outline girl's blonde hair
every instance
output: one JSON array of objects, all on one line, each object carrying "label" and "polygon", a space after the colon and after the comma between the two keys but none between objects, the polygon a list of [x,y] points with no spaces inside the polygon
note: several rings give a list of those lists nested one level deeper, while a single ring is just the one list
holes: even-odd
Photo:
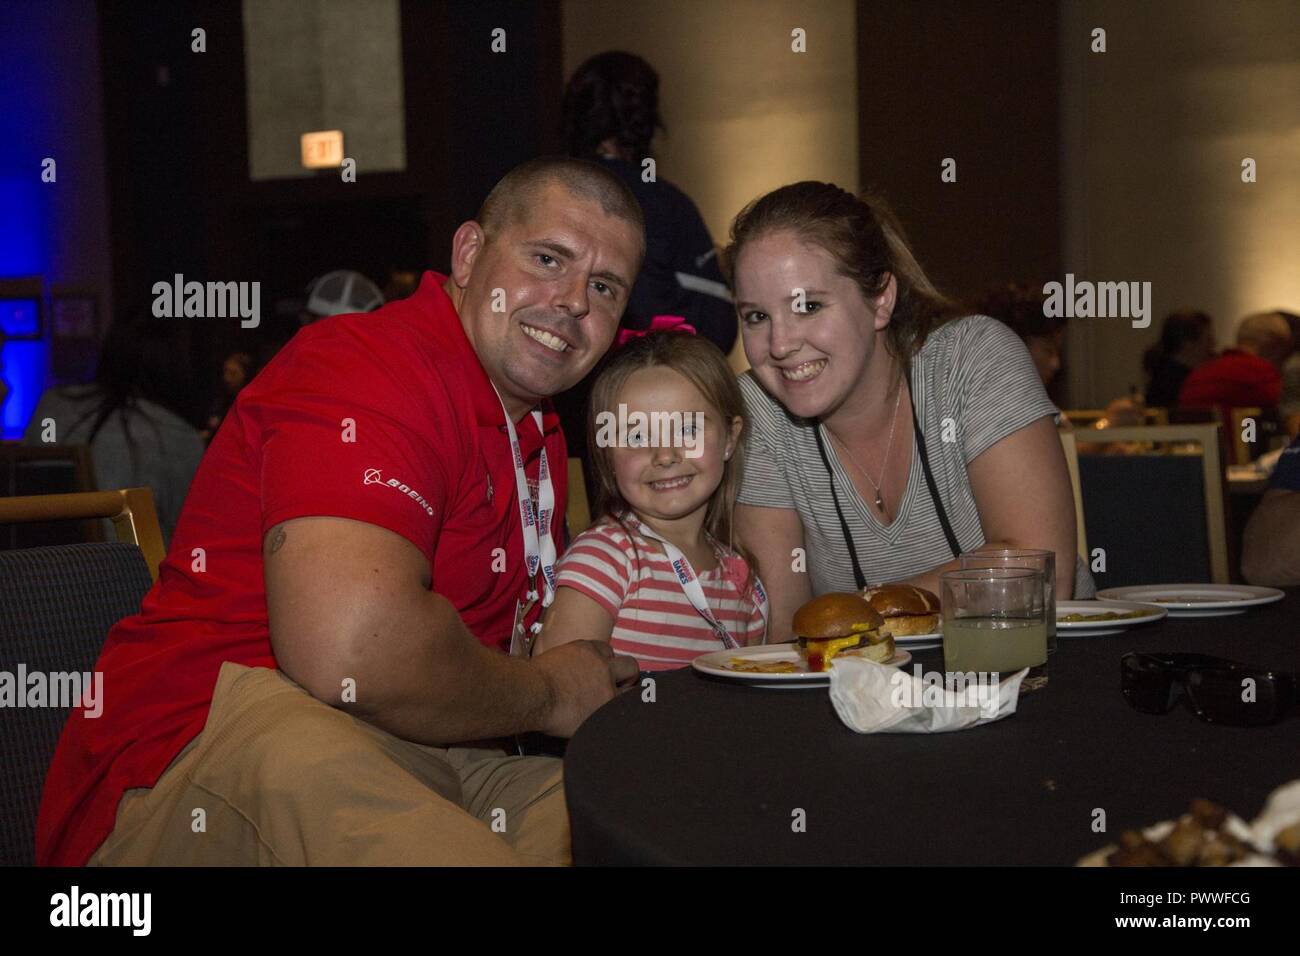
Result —
[{"label": "girl's blonde hair", "polygon": [[593,515],[611,517],[632,535],[624,519],[631,509],[618,488],[613,461],[613,450],[597,443],[598,417],[602,412],[616,413],[617,400],[629,377],[639,369],[666,367],[684,376],[704,397],[721,418],[720,426],[728,434],[733,420],[739,416],[743,423],[729,459],[724,462],[722,481],[708,502],[703,529],[714,539],[741,555],[750,566],[750,574],[744,590],[748,591],[754,579],[754,562],[748,551],[734,538],[734,508],[743,474],[744,442],[748,426],[744,400],[735,375],[722,352],[711,341],[684,331],[655,331],[630,341],[611,355],[593,385],[588,413],[587,440],[594,482]]}]

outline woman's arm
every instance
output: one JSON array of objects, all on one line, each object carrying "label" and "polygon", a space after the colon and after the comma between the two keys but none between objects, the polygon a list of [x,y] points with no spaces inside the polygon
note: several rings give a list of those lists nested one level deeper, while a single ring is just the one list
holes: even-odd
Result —
[{"label": "woman's arm", "polygon": [[532,652],[533,656],[567,643],[582,640],[610,642],[614,621],[608,612],[596,601],[573,588],[561,586],[557,589],[555,599],[542,617],[543,628],[534,641]]},{"label": "woman's arm", "polygon": [[796,567],[795,548],[802,554],[805,546],[803,525],[797,511],[792,509],[739,505],[735,509],[735,523],[737,536],[754,557],[757,564],[757,572],[763,583],[769,599],[769,621],[767,643],[779,643],[791,639],[793,615],[798,608],[812,598],[811,584],[806,569],[806,553]]},{"label": "woman's arm", "polygon": [[[1075,580],[1077,533],[1073,497],[1065,457],[1051,416],[1040,419],[996,442],[967,465],[968,475],[980,517],[987,547],[1050,549],[1056,553],[1056,600],[1071,599]],[[905,581],[939,594],[939,573],[960,567],[956,559]]]},{"label": "woman's arm", "polygon": [[1241,563],[1243,577],[1252,584],[1285,587],[1300,584],[1300,492],[1275,488],[1267,491],[1255,510],[1245,528]]}]

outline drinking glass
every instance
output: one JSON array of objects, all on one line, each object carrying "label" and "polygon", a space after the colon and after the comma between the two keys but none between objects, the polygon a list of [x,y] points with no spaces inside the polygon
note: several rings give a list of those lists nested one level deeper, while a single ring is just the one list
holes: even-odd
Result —
[{"label": "drinking glass", "polygon": [[1029,549],[986,548],[961,554],[959,558],[961,568],[1019,567],[1035,569],[1042,572],[1044,581],[1044,600],[1047,628],[1047,651],[1049,655],[1055,652],[1057,645],[1055,584],[1055,554],[1052,550]]},{"label": "drinking glass", "polygon": [[945,671],[995,673],[1005,676],[1026,667],[1031,669],[1020,686],[1023,693],[1047,685],[1047,626],[1042,572],[1032,568],[992,567],[951,571],[940,574]]}]

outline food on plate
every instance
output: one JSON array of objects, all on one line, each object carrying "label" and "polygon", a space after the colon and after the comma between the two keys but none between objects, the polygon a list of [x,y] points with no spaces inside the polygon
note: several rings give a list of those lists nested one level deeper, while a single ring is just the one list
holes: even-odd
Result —
[{"label": "food on plate", "polygon": [[883,630],[893,637],[932,634],[939,631],[940,600],[930,591],[915,586],[895,584],[887,584],[865,588],[861,595],[884,620]]},{"label": "food on plate", "polygon": [[830,668],[834,657],[839,654],[859,656],[881,663],[887,662],[895,656],[894,636],[883,628],[884,618],[858,593],[828,593],[805,603],[793,616],[793,628],[801,656],[806,657],[809,672],[821,672]]},{"label": "food on plate", "polygon": [[1139,609],[1122,612],[1109,611],[1097,613],[1071,613],[1063,615],[1057,617],[1058,623],[1076,623],[1098,621],[1110,621],[1151,616],[1152,611],[1144,609]]},{"label": "food on plate", "polygon": [[727,662],[726,669],[738,672],[768,674],[784,674],[800,672],[800,667],[796,662],[788,660],[759,660],[740,658],[732,658]]},{"label": "food on plate", "polygon": [[1208,800],[1197,799],[1192,801],[1188,812],[1175,821],[1158,824],[1141,831],[1129,830],[1120,835],[1117,846],[1112,846],[1085,857],[1080,864],[1118,867],[1171,866],[1300,865],[1300,823],[1275,834],[1271,853],[1252,839],[1252,830],[1240,819]]},{"label": "food on plate", "polygon": [[1160,840],[1152,840],[1139,831],[1127,831],[1120,835],[1120,846],[1106,858],[1108,866],[1221,866],[1242,860],[1253,850],[1247,842],[1231,833],[1225,826],[1228,816],[1226,810],[1206,800],[1198,799],[1192,801],[1189,813],[1182,816]]}]

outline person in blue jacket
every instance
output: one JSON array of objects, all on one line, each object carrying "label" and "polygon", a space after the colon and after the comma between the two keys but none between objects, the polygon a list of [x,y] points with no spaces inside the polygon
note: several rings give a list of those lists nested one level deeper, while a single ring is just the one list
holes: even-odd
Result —
[{"label": "person in blue jacket", "polygon": [[[647,329],[656,315],[678,315],[727,354],[731,351],[738,335],[738,322],[712,237],[692,199],[656,171],[651,179],[645,161],[652,158],[651,144],[656,131],[665,129],[658,105],[659,76],[643,58],[627,52],[611,51],[594,55],[577,68],[566,88],[562,106],[564,144],[569,155],[600,161],[627,183],[640,203],[645,218],[646,250],[644,262],[629,299],[621,325],[631,329]],[[586,437],[587,401],[595,373],[555,400],[571,455],[582,458],[587,471]]]}]

